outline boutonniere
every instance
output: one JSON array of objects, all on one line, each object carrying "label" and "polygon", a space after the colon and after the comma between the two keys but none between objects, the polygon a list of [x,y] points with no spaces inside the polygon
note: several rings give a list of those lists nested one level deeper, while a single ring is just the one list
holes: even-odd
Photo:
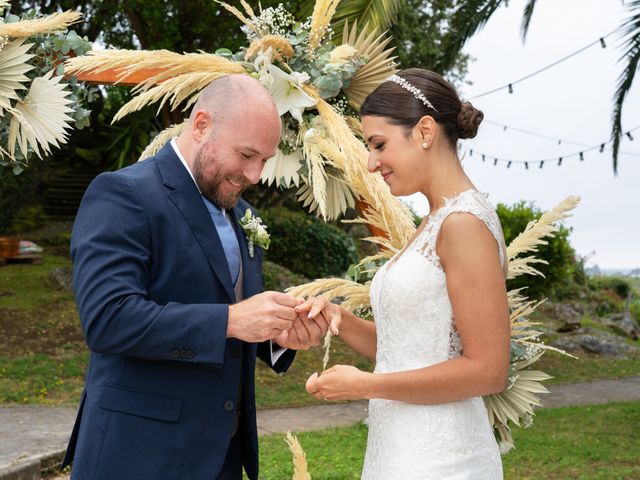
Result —
[{"label": "boutonniere", "polygon": [[241,227],[242,227],[248,240],[249,255],[253,258],[254,254],[254,245],[257,245],[266,250],[268,249],[270,242],[270,236],[265,225],[262,222],[261,218],[254,216],[251,210],[247,209],[244,216],[240,220]]}]

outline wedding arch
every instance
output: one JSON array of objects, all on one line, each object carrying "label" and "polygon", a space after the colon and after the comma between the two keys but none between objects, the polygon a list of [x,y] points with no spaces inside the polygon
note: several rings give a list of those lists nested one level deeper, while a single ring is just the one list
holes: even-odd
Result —
[{"label": "wedding arch", "polygon": [[[290,289],[292,295],[324,295],[330,299],[339,298],[345,308],[366,315],[369,310],[369,283],[376,270],[402,248],[416,230],[409,209],[392,195],[380,176],[369,174],[366,167],[367,151],[363,142],[358,110],[365,97],[396,71],[389,36],[365,25],[344,23],[340,45],[332,43],[331,21],[340,0],[316,0],[312,15],[300,22],[281,5],[255,11],[245,0],[240,0],[244,11],[224,3],[218,2],[237,17],[248,43],[235,53],[222,47],[214,53],[201,52],[180,54],[171,51],[109,50],[93,51],[67,61],[64,68],[66,77],[90,83],[132,85],[136,96],[113,117],[115,121],[150,104],[169,105],[171,109],[188,109],[194,104],[200,91],[217,78],[231,73],[252,75],[271,92],[282,118],[282,132],[277,155],[265,164],[262,181],[284,188],[294,188],[302,206],[326,220],[336,220],[349,208],[357,208],[360,217],[349,221],[367,224],[372,235],[364,239],[379,246],[377,253],[362,259],[345,279],[321,279]],[[502,393],[484,397],[487,412],[505,452],[512,444],[510,425],[528,426],[540,401],[537,394],[547,392],[541,382],[550,376],[531,367],[548,350],[557,350],[541,342],[541,332],[527,318],[541,302],[528,299],[520,289],[508,292],[511,315],[511,359],[508,386]],[[545,262],[535,257],[536,249],[558,230],[558,224],[578,204],[578,197],[570,197],[526,227],[507,247],[509,261],[508,280],[523,274],[541,275],[534,265]],[[55,136],[41,138],[29,126],[27,99],[15,108],[0,95],[0,114],[3,107],[14,115],[21,128],[9,136],[9,146],[19,143],[22,150],[64,143],[66,125],[55,131]],[[182,123],[170,127],[159,134],[142,154],[141,160],[152,155],[186,126]],[[22,81],[26,50],[18,40],[13,46],[14,83]],[[63,125],[68,102],[58,91],[58,124]],[[53,93],[60,78],[49,75],[46,85]],[[325,342],[325,367],[328,360],[330,338],[329,333]],[[76,19],[72,18],[61,24],[64,28]]]}]

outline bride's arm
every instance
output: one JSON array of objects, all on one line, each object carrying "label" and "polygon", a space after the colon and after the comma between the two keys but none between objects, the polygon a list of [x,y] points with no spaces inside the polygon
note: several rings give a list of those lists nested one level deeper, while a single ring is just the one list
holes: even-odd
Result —
[{"label": "bride's arm", "polygon": [[375,374],[363,372],[354,367],[336,366],[326,371],[307,385],[308,392],[329,400],[337,400],[363,398],[382,398],[422,404],[441,403],[500,392],[504,389],[508,374],[510,339],[510,325],[504,275],[500,264],[497,244],[493,236],[479,220],[469,215],[453,214],[444,222],[438,241],[438,254],[446,274],[447,288],[452,307],[456,325],[463,347],[463,354],[458,358],[449,360],[424,368],[402,372]]},{"label": "bride's arm", "polygon": [[356,352],[371,359],[375,359],[376,353],[376,330],[375,323],[358,317],[352,313],[341,308],[341,313],[342,319],[339,328],[339,336]]}]

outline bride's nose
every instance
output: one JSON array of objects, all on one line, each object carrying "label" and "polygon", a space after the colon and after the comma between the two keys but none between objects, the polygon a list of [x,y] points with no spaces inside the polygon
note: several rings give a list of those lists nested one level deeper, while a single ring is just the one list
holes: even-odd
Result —
[{"label": "bride's nose", "polygon": [[373,173],[380,168],[381,164],[377,157],[374,153],[370,152],[369,154],[368,161],[368,172]]}]

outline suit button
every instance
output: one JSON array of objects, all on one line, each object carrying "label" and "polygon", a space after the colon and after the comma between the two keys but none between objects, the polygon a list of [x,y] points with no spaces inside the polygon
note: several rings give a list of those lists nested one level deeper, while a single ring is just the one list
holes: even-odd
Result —
[{"label": "suit button", "polygon": [[224,407],[226,411],[233,411],[235,405],[233,401],[229,400],[228,400],[224,403]]},{"label": "suit button", "polygon": [[191,350],[187,350],[186,354],[186,358],[189,359],[193,359],[194,355],[194,352]]},{"label": "suit button", "polygon": [[171,352],[171,356],[174,358],[179,358],[180,354],[180,351],[177,349],[173,349]]}]

